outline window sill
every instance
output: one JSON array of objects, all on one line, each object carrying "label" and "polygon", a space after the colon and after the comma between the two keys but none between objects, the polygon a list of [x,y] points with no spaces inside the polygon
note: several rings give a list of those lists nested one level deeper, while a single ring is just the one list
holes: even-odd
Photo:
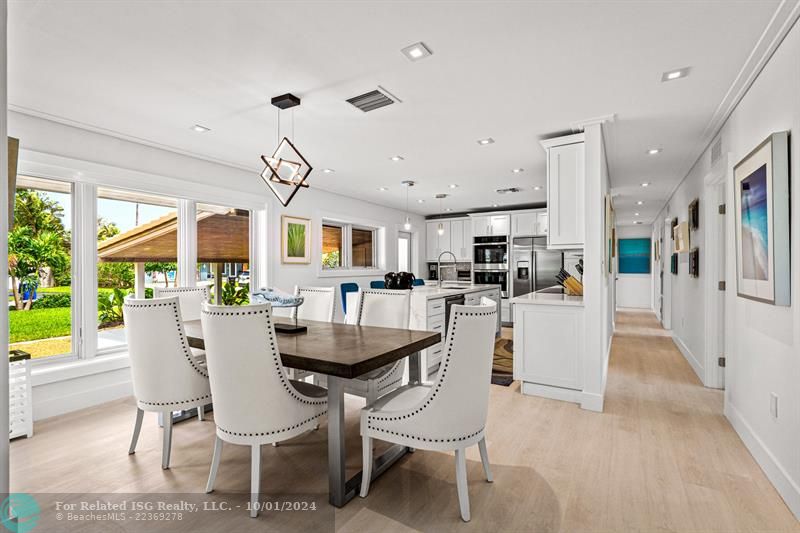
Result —
[{"label": "window sill", "polygon": [[61,363],[56,362],[48,365],[39,365],[31,370],[31,381],[33,387],[79,378],[95,374],[126,368],[131,365],[127,351],[114,353],[113,355],[99,356],[89,360],[84,360]]},{"label": "window sill", "polygon": [[318,270],[318,277],[323,278],[342,278],[365,277],[371,277],[378,278],[382,280],[387,271],[383,269],[344,269],[338,270]]}]

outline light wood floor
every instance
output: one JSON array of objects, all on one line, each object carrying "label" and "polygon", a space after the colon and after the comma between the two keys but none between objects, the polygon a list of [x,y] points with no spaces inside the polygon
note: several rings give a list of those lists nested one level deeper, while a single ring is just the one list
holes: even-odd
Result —
[{"label": "light wood floor", "polygon": [[[467,525],[459,520],[453,459],[449,454],[418,451],[404,459],[374,483],[368,499],[357,499],[336,512],[325,504],[315,517],[263,514],[254,521],[242,511],[196,516],[193,523],[147,524],[126,523],[82,525],[81,531],[192,531],[307,530],[313,521],[317,531],[719,531],[800,531],[800,527],[722,414],[722,392],[704,388],[651,313],[622,312],[617,315],[617,333],[613,342],[604,414],[583,411],[573,404],[519,395],[519,386],[492,386],[488,428],[488,447],[495,478],[493,485],[484,482],[477,449],[468,450],[468,476],[473,520]],[[213,421],[189,421],[176,425],[171,470],[160,470],[160,436],[153,414],[146,418],[137,454],[126,455],[134,416],[134,402],[129,399],[37,423],[35,438],[13,442],[11,448],[12,490],[25,492],[202,493],[205,484],[213,441]],[[321,429],[276,448],[264,447],[262,458],[262,490],[271,494],[311,494],[323,502],[327,490],[325,425]],[[245,447],[225,446],[217,482],[218,491],[243,503],[249,486],[249,452]],[[360,442],[357,425],[360,400],[348,400],[348,468],[360,467]]]}]

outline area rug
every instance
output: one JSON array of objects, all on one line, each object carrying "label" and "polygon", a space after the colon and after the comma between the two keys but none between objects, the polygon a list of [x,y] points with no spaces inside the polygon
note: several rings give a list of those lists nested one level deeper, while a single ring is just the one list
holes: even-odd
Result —
[{"label": "area rug", "polygon": [[512,339],[498,338],[495,343],[492,371],[492,384],[504,386],[510,386],[513,381],[513,343]]}]

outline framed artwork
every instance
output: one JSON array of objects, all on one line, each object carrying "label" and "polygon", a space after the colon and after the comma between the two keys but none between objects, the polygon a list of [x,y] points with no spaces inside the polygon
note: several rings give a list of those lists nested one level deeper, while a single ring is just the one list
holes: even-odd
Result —
[{"label": "framed artwork", "polygon": [[697,230],[699,227],[699,199],[695,199],[694,201],[689,204],[688,211],[688,219],[689,225],[691,230]]},{"label": "framed artwork", "polygon": [[677,275],[678,273],[678,254],[674,252],[671,256],[671,266],[670,270],[673,275]]},{"label": "framed artwork", "polygon": [[310,219],[285,215],[281,215],[281,262],[287,264],[309,264],[311,261],[311,223]]},{"label": "framed artwork", "polygon": [[673,227],[674,251],[678,253],[684,253],[689,251],[690,245],[690,235],[688,222],[683,222]]},{"label": "framed artwork", "polygon": [[734,181],[737,287],[737,296],[775,305],[789,306],[791,302],[790,277],[790,205],[788,132],[779,132],[771,135],[738,163],[734,168]]},{"label": "framed artwork", "polygon": [[676,217],[677,218],[673,218],[671,222],[671,233],[672,239],[674,242],[674,230],[675,228],[678,224],[678,218]]},{"label": "framed artwork", "polygon": [[619,249],[618,272],[621,274],[650,274],[650,257],[651,239],[647,238],[636,238],[634,239],[619,239]]},{"label": "framed artwork", "polygon": [[689,254],[689,275],[696,278],[699,277],[699,248],[695,247]]},{"label": "framed artwork", "polygon": [[609,274],[613,273],[612,259],[614,256],[614,251],[612,231],[613,231],[612,209],[611,196],[607,194],[605,196],[605,209],[604,214],[605,228],[604,235],[606,244],[605,249],[605,262],[607,266],[607,271]]}]

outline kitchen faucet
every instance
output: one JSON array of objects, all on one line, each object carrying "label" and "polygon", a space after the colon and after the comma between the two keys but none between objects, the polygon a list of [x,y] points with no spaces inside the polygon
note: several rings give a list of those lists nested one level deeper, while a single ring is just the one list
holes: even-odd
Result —
[{"label": "kitchen faucet", "polygon": [[438,255],[437,262],[437,273],[438,281],[437,286],[441,288],[442,284],[441,263],[441,257],[446,254],[449,254],[453,259],[453,265],[457,265],[457,259],[453,252],[449,251],[450,250],[445,250]]}]

